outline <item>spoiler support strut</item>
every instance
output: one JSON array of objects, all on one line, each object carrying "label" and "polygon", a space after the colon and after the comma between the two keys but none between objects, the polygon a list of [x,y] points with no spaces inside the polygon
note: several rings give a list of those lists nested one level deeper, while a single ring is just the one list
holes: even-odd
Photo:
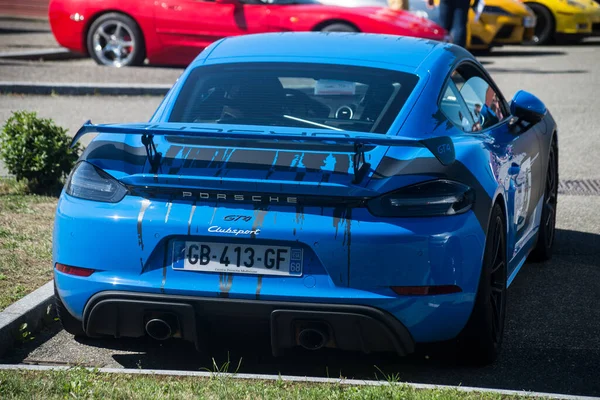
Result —
[{"label": "spoiler support strut", "polygon": [[354,158],[353,162],[354,172],[354,176],[353,183],[357,184],[361,182],[371,166],[371,164],[366,162],[365,157],[365,146],[361,143],[354,143]]},{"label": "spoiler support strut", "polygon": [[157,152],[156,146],[153,139],[154,135],[152,134],[143,134],[141,140],[145,148],[148,160],[151,166],[151,173],[156,174],[160,166],[161,161],[162,157],[162,153]]}]

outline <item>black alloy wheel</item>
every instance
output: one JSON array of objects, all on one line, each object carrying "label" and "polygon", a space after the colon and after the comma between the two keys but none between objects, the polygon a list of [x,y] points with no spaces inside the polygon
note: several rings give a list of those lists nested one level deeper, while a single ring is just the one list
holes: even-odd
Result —
[{"label": "black alloy wheel", "polygon": [[491,264],[490,283],[491,287],[490,296],[490,302],[492,314],[492,335],[494,346],[499,347],[502,342],[505,318],[506,298],[507,271],[506,252],[504,226],[502,222],[501,216],[496,216],[496,222],[493,241],[495,248],[493,252],[493,260]]},{"label": "black alloy wheel", "polygon": [[87,34],[87,46],[88,52],[93,59],[100,65],[116,67],[138,66],[143,64],[145,57],[145,45],[142,31],[133,19],[123,14],[111,12],[101,16],[91,24]]},{"label": "black alloy wheel", "polygon": [[484,257],[479,284],[472,313],[465,327],[458,338],[459,361],[477,365],[484,365],[492,363],[498,356],[503,339],[506,311],[507,285],[507,261],[505,219],[501,208],[497,203],[493,208],[487,235]]},{"label": "black alloy wheel", "polygon": [[556,147],[553,145],[550,151],[548,159],[548,168],[546,176],[544,199],[542,213],[538,235],[537,243],[530,256],[531,261],[546,261],[550,259],[552,255],[552,250],[555,238],[555,232],[558,192],[558,160]]}]

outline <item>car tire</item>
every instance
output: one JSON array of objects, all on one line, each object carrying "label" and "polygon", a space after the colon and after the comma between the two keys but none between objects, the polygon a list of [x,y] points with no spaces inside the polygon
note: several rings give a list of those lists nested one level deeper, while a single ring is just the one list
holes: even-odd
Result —
[{"label": "car tire", "polygon": [[555,31],[555,21],[553,16],[549,9],[542,5],[535,3],[526,3],[527,6],[531,8],[537,18],[537,22],[532,40],[526,43],[533,45],[543,45],[550,44],[554,41]]},{"label": "car tire", "polygon": [[321,32],[360,32],[356,28],[348,24],[344,23],[334,23],[327,25],[320,29]]},{"label": "car tire", "polygon": [[529,256],[530,261],[541,262],[551,259],[553,246],[555,237],[556,212],[557,206],[558,182],[558,154],[556,146],[554,144],[550,150],[548,160],[548,166],[545,185],[543,207],[536,245]]},{"label": "car tire", "polygon": [[61,300],[59,296],[55,284],[54,289],[54,294],[55,304],[57,315],[59,319],[64,330],[69,333],[75,336],[80,337],[84,337],[85,335],[83,328],[82,322],[73,317],[67,309]]},{"label": "car tire", "polygon": [[465,327],[458,338],[459,361],[473,365],[486,365],[492,363],[497,358],[502,343],[506,310],[507,280],[507,263],[505,217],[500,206],[496,204],[493,209],[487,233],[484,257],[478,288],[472,313]]},{"label": "car tire", "polygon": [[93,59],[100,65],[117,67],[134,66],[142,65],[145,58],[145,46],[142,32],[136,22],[131,18],[125,15],[118,13],[108,13],[101,16],[93,22],[88,31],[86,40],[88,52]]}]

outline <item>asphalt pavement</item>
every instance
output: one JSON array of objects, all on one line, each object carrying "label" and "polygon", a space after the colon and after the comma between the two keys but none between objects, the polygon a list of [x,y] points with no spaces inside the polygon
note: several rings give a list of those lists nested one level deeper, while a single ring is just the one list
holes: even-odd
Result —
[{"label": "asphalt pavement", "polygon": [[[505,340],[501,358],[491,366],[475,368],[460,365],[436,346],[421,347],[416,355],[401,359],[388,355],[367,355],[335,352],[312,353],[301,351],[276,359],[271,357],[268,343],[242,340],[234,343],[218,343],[205,353],[195,353],[193,346],[175,341],[158,343],[147,340],[110,340],[74,339],[55,325],[37,335],[34,341],[16,348],[0,362],[5,363],[73,364],[125,368],[153,368],[190,370],[213,369],[213,362],[220,366],[230,360],[230,371],[236,369],[241,358],[239,372],[340,377],[371,379],[388,374],[404,381],[600,396],[600,261],[600,193],[585,196],[562,194],[559,198],[555,256],[550,262],[525,265],[509,290]],[[519,89],[531,91],[544,101],[559,123],[560,181],[580,181],[600,178],[598,165],[600,148],[600,115],[597,111],[597,94],[600,89],[600,41],[589,41],[581,45],[569,47],[506,47],[480,58],[508,99]],[[37,110],[41,115],[53,118],[72,133],[87,119],[97,122],[147,121],[160,101],[160,97],[55,96],[51,97],[4,95],[0,97],[0,124],[4,123],[11,110],[22,109]],[[89,60],[53,62],[0,62],[0,80],[55,82],[115,82],[174,83],[182,69],[146,67],[116,70],[94,66]]]},{"label": "asphalt pavement", "polygon": [[31,50],[52,49],[59,48],[59,45],[51,34],[51,30],[49,25],[46,21],[38,20],[27,20],[4,17],[0,17],[0,53]]},{"label": "asphalt pavement", "polygon": [[138,67],[133,67],[117,69],[108,67],[101,67],[95,64],[90,58],[47,62],[15,60],[0,60],[0,81],[7,82],[74,83],[86,83],[149,84],[173,84],[184,70],[180,68]]}]

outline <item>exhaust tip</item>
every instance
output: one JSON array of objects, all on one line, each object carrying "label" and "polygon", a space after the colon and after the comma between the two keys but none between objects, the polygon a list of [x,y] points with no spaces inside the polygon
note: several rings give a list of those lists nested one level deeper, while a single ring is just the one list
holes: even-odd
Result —
[{"label": "exhaust tip", "polygon": [[325,346],[328,340],[328,336],[326,332],[320,329],[311,328],[307,328],[300,331],[298,339],[300,346],[308,350],[316,350],[320,349]]},{"label": "exhaust tip", "polygon": [[152,319],[147,322],[145,327],[147,334],[151,337],[156,340],[161,340],[159,341],[165,340],[171,337],[172,333],[172,329],[169,323],[161,319]]}]

